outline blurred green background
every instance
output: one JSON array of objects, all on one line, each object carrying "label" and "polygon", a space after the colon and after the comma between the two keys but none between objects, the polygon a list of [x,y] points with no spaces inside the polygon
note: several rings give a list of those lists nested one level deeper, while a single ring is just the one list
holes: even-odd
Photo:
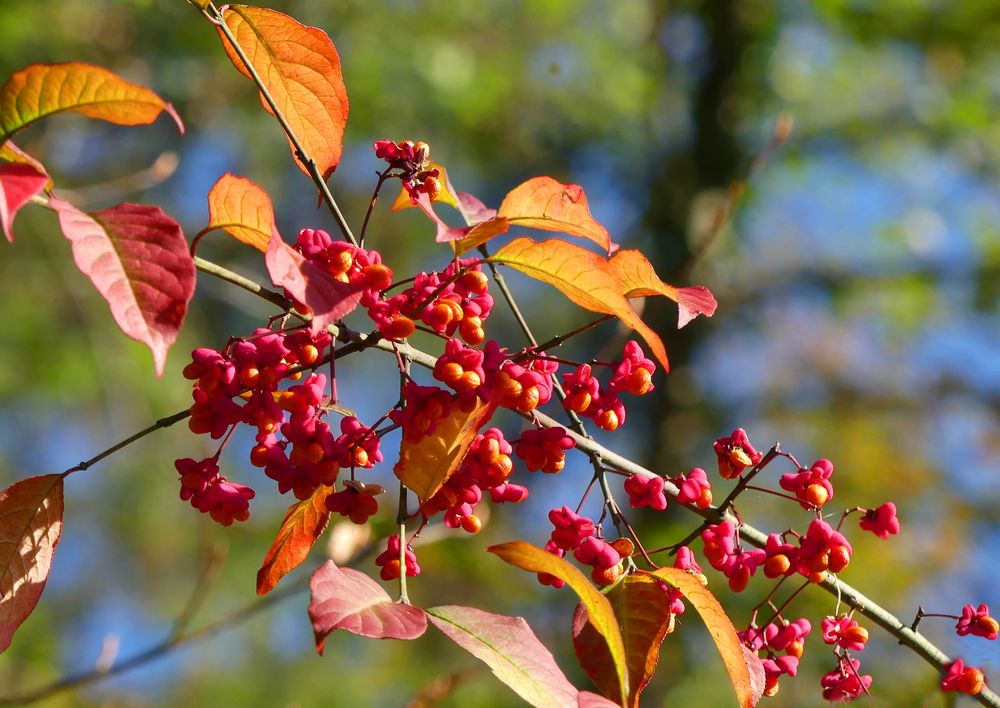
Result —
[{"label": "blurred green background", "polygon": [[[643,248],[668,283],[709,285],[721,303],[717,315],[676,332],[673,304],[649,301],[645,314],[667,343],[673,370],[606,444],[670,475],[715,464],[710,442],[741,425],[761,449],[778,439],[807,465],[821,455],[834,460],[837,509],[895,500],[903,525],[902,535],[885,542],[854,533],[855,561],[842,576],[906,620],[917,608],[956,613],[965,602],[1000,604],[1000,326],[1000,168],[1000,9],[992,2],[820,2],[596,0],[319,2],[304,0],[270,5],[329,32],[341,54],[351,105],[343,162],[330,182],[350,221],[359,224],[374,184],[373,139],[426,139],[456,185],[495,206],[520,181],[542,173],[584,186],[594,214],[624,246]],[[207,222],[207,190],[226,170],[251,178],[271,192],[286,240],[304,226],[334,229],[249,83],[232,70],[211,27],[185,2],[66,0],[57,4],[4,0],[0,20],[0,79],[29,63],[80,60],[103,65],[154,89],[176,106],[189,128],[182,138],[165,118],[150,127],[126,129],[68,116],[49,119],[17,136],[20,145],[42,159],[74,203],[92,210],[128,200],[159,204],[193,235]],[[180,426],[160,433],[67,482],[65,532],[45,595],[0,661],[0,697],[94,667],[106,646],[126,658],[161,640],[187,602],[207,556],[227,550],[193,627],[254,602],[254,574],[288,503],[262,483],[249,522],[223,530],[178,501],[173,457],[209,454],[215,449]],[[6,318],[0,341],[0,486],[31,474],[61,471],[157,419],[189,405],[191,390],[180,374],[190,350],[251,332],[272,310],[249,295],[201,275],[192,309],[162,380],[155,380],[149,351],[119,335],[102,300],[75,267],[52,214],[30,207],[17,216],[15,244],[2,246],[0,307]],[[111,679],[48,699],[45,705],[500,706],[519,704],[477,661],[431,633],[413,644],[332,636],[321,659],[314,650],[301,593],[236,628]],[[576,503],[590,476],[583,457],[557,477],[529,479],[533,497],[521,507],[495,510],[480,536],[453,533],[418,551],[424,571],[409,591],[418,605],[461,603],[526,617],[577,686],[589,686],[573,657],[569,631],[574,601],[481,552],[488,543],[520,538],[543,544],[548,507]],[[687,615],[668,641],[643,705],[731,705],[723,670],[699,621]],[[932,669],[874,629],[862,666],[876,678],[867,706],[945,705]],[[448,252],[432,247],[433,230],[416,211],[393,214],[381,203],[368,237],[400,275],[445,264]],[[817,679],[835,663],[818,636],[818,620],[836,601],[819,591],[806,593],[787,615],[816,619],[798,679],[784,681],[774,706],[822,705]],[[337,367],[341,396],[369,422],[391,405],[396,393],[370,386],[393,362],[373,353]],[[587,319],[550,290],[511,276],[543,337]],[[927,622],[921,628],[944,649],[997,674],[996,645],[954,635],[950,621]],[[259,253],[213,235],[199,253],[260,280],[265,272]],[[650,547],[675,542],[693,526],[688,514],[631,515]],[[752,498],[739,509],[758,528],[779,531],[804,519],[780,500]],[[711,582],[739,625],[768,587],[760,577],[736,600],[716,573]],[[236,440],[226,455],[229,476],[245,483],[268,482],[245,462],[246,440]],[[618,335],[608,327],[568,347],[564,355],[587,359]],[[489,331],[502,342],[520,342],[500,302]],[[795,125],[785,145],[770,150],[778,121],[790,115]],[[730,185],[749,178],[742,201],[730,202]]]}]

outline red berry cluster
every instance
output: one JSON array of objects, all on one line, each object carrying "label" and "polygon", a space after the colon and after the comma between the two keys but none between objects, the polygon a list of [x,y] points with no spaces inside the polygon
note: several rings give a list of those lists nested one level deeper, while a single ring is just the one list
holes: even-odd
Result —
[{"label": "red berry cluster", "polygon": [[440,170],[429,165],[430,147],[425,143],[406,140],[396,143],[390,140],[374,141],[373,147],[377,158],[384,160],[389,164],[390,176],[398,177],[412,200],[416,201],[420,194],[427,194],[432,201],[441,193]]}]

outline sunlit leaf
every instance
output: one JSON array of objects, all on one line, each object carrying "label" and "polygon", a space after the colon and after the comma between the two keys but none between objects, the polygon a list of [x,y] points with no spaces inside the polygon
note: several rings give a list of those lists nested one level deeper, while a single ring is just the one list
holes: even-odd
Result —
[{"label": "sunlit leaf", "polygon": [[0,224],[8,241],[13,243],[12,222],[18,211],[30,198],[44,189],[49,181],[48,176],[30,164],[17,162],[0,162]]},{"label": "sunlit leaf", "polygon": [[209,224],[206,230],[220,229],[242,242],[266,253],[272,235],[275,231],[274,213],[271,199],[265,191],[250,180],[227,173],[217,181],[208,194]]},{"label": "sunlit leaf", "polygon": [[[340,163],[344,131],[348,117],[349,103],[341,72],[340,58],[333,43],[325,32],[317,28],[303,25],[287,15],[273,10],[242,5],[230,5],[222,8],[224,20],[309,157],[314,160],[324,178],[328,177]],[[226,52],[236,68],[249,78],[250,73],[219,29]],[[274,113],[262,96],[261,101],[268,113]],[[300,169],[308,175],[308,170],[296,159]]]},{"label": "sunlit leaf", "polygon": [[308,613],[314,629],[317,651],[322,654],[326,638],[334,631],[341,629],[351,633],[370,638],[407,640],[418,638],[426,631],[427,618],[424,611],[414,606],[393,601],[378,583],[363,573],[347,568],[339,568],[331,561],[325,561],[310,578],[311,598]]},{"label": "sunlit leaf", "polygon": [[32,612],[43,590],[50,571],[54,553],[59,541],[62,528],[63,498],[62,475],[42,475],[28,478],[17,482],[0,493],[0,653],[7,649],[16,630]]},{"label": "sunlit leaf", "polygon": [[13,74],[0,88],[0,144],[20,129],[41,118],[61,112],[72,112],[122,125],[151,124],[161,112],[168,112],[183,133],[183,124],[171,105],[148,89],[130,82],[103,68],[83,63],[63,63],[65,64],[32,65]]},{"label": "sunlit leaf", "polygon": [[586,196],[582,188],[574,184],[563,184],[549,177],[532,178],[508,193],[497,212],[499,217],[506,217],[512,226],[519,226],[563,233],[588,239],[599,245],[610,254],[613,248],[608,231],[591,216]]},{"label": "sunlit leaf", "polygon": [[741,707],[749,708],[757,704],[762,694],[763,683],[752,678],[752,674],[764,671],[758,658],[744,650],[731,621],[719,602],[703,583],[703,577],[675,568],[665,567],[649,573],[681,591],[684,597],[696,610],[704,622],[723,660]]},{"label": "sunlit leaf", "polygon": [[257,574],[256,590],[258,595],[264,595],[271,591],[285,575],[297,567],[305,560],[313,546],[325,529],[330,517],[330,513],[326,506],[326,500],[332,491],[332,486],[320,485],[311,497],[291,505],[287,511],[275,540],[266,555],[262,565]]},{"label": "sunlit leaf", "polygon": [[619,708],[620,704],[595,693],[587,691],[581,691],[577,697],[577,708]]},{"label": "sunlit leaf", "polygon": [[466,252],[485,243],[494,237],[506,233],[509,229],[509,221],[503,217],[497,217],[482,222],[472,227],[464,237],[457,241],[453,242],[453,247],[457,256],[460,256]]},{"label": "sunlit leaf", "polygon": [[311,326],[314,332],[320,331],[353,311],[359,303],[364,289],[364,283],[343,283],[309,261],[274,234],[270,240],[264,260],[273,283],[277,286],[284,287],[292,297],[309,308],[312,314]]},{"label": "sunlit leaf", "polygon": [[22,150],[10,140],[5,141],[7,142],[0,143],[0,161],[13,163],[26,164],[34,167],[37,172],[44,174],[49,178],[45,188],[50,190],[53,185],[52,179],[48,176],[47,171],[43,164],[35,158]]},{"label": "sunlit leaf", "polygon": [[61,199],[51,198],[50,205],[58,214],[63,233],[72,244],[73,256],[78,268],[90,279],[109,305],[116,323],[126,335],[148,346],[153,355],[157,376],[161,376],[168,350],[177,337],[195,288],[195,267],[179,225],[158,207],[125,203],[102,211],[84,213]]},{"label": "sunlit leaf", "polygon": [[527,238],[518,238],[506,244],[491,256],[490,260],[513,268],[531,277],[555,286],[576,304],[590,311],[617,316],[622,322],[636,331],[644,338],[653,354],[667,371],[669,367],[665,348],[658,335],[641,320],[622,293],[623,285],[616,272],[604,257],[571,243],[556,239],[537,242]]},{"label": "sunlit leaf", "polygon": [[708,288],[701,286],[678,288],[665,283],[658,278],[652,265],[640,251],[632,249],[620,250],[608,260],[623,284],[622,294],[629,298],[662,295],[678,303],[678,329],[683,327],[701,313],[709,317],[715,313],[717,302]]},{"label": "sunlit leaf", "polygon": [[541,708],[577,705],[578,692],[569,682],[546,647],[541,643],[523,618],[499,615],[468,607],[454,606],[441,606],[426,610],[430,622],[461,647],[489,666],[495,676],[529,704]]},{"label": "sunlit leaf", "polygon": [[563,559],[525,542],[515,541],[488,547],[487,551],[495,554],[508,563],[533,573],[546,573],[562,580],[576,593],[586,608],[590,622],[594,628],[604,639],[614,666],[620,691],[619,696],[623,702],[627,699],[629,688],[624,644],[615,614],[608,599],[598,591],[582,573]]},{"label": "sunlit leaf", "polygon": [[[633,574],[626,577],[606,594],[616,617],[624,644],[629,680],[629,706],[638,706],[641,693],[653,676],[658,662],[660,646],[671,624],[670,600],[662,583],[646,575]],[[572,634],[575,652],[581,665],[605,696],[619,695],[617,671],[606,644],[591,623],[585,606],[581,603],[574,614]]]},{"label": "sunlit leaf", "polygon": [[399,459],[394,468],[395,474],[406,487],[415,493],[422,503],[433,496],[458,468],[467,453],[480,429],[491,417],[496,407],[496,403],[484,403],[476,399],[475,403],[454,402],[449,416],[437,421],[433,434],[423,436],[416,442],[410,442],[404,438],[400,446]]}]

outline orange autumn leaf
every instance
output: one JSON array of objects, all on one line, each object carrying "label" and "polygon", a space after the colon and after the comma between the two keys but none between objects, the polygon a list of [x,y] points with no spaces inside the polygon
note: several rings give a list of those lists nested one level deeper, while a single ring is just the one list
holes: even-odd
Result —
[{"label": "orange autumn leaf", "polygon": [[496,407],[496,403],[483,403],[477,399],[475,404],[465,407],[457,401],[453,406],[450,415],[437,421],[433,434],[423,436],[416,442],[410,442],[405,439],[401,442],[399,459],[394,468],[394,473],[407,488],[416,493],[420,501],[424,502],[434,495],[458,468],[467,453],[480,429],[492,415]]},{"label": "orange autumn leaf", "polygon": [[271,236],[275,229],[273,206],[269,196],[262,188],[247,179],[227,173],[217,181],[208,194],[209,224],[205,230],[220,229],[242,242],[266,253]]},{"label": "orange autumn leaf", "polygon": [[663,295],[676,302],[679,308],[678,330],[700,314],[711,317],[716,310],[717,302],[709,289],[702,286],[678,288],[665,283],[658,278],[652,265],[640,251],[633,249],[617,251],[608,261],[622,282],[623,287],[622,294],[629,298]]},{"label": "orange autumn leaf", "polygon": [[[287,15],[273,10],[242,5],[229,5],[222,9],[223,18],[307,154],[316,164],[323,177],[328,177],[340,163],[343,139],[349,108],[347,93],[343,82],[339,55],[328,35],[318,28],[303,25]],[[237,69],[250,79],[250,73],[219,29],[226,53]],[[303,172],[310,174],[297,158],[296,163]],[[273,113],[262,96],[261,101],[267,111]]]},{"label": "orange autumn leaf", "polygon": [[609,653],[617,681],[618,697],[624,705],[629,693],[629,680],[624,643],[618,622],[610,602],[580,571],[563,559],[525,542],[514,541],[488,547],[487,551],[496,555],[506,562],[529,572],[549,574],[564,581],[578,596],[586,609],[590,623],[603,639]]},{"label": "orange autumn leaf", "polygon": [[[661,642],[672,626],[671,601],[661,582],[645,574],[631,574],[605,594],[614,612],[624,643],[629,682],[628,705],[637,708],[641,694],[653,676],[658,662]],[[616,668],[606,646],[591,623],[585,606],[580,604],[573,617],[573,642],[578,661],[605,696],[616,695],[619,691]]]},{"label": "orange autumn leaf", "polygon": [[0,144],[20,129],[44,117],[63,112],[75,112],[88,117],[128,126],[152,123],[164,110],[172,117],[180,130],[184,130],[183,124],[171,105],[148,89],[125,80],[116,74],[100,67],[78,62],[58,64],[35,64],[16,72],[0,88]]},{"label": "orange autumn leaf", "polygon": [[311,497],[291,505],[287,511],[277,535],[258,572],[256,590],[258,595],[264,595],[270,592],[286,574],[298,567],[306,558],[313,546],[325,529],[330,517],[330,513],[326,506],[326,500],[333,490],[331,486],[320,485]]},{"label": "orange autumn leaf", "polygon": [[604,257],[571,243],[556,239],[537,242],[522,237],[514,240],[500,248],[489,260],[511,267],[531,277],[553,285],[579,306],[591,311],[615,316],[642,336],[665,371],[669,369],[666,351],[659,336],[645,324],[631,306],[623,293],[623,285],[615,270]]},{"label": "orange autumn leaf", "polygon": [[741,708],[752,708],[761,698],[763,687],[763,670],[759,658],[745,650],[730,619],[718,601],[703,583],[705,577],[675,568],[665,567],[649,573],[679,590],[687,601],[694,607],[704,622],[723,660],[739,702]]},{"label": "orange autumn leaf", "polygon": [[582,188],[575,184],[564,184],[545,176],[531,179],[518,186],[505,197],[498,211],[498,216],[507,218],[512,226],[519,226],[563,233],[588,239],[599,245],[610,254],[613,249],[608,231],[591,216],[586,196]]},{"label": "orange autumn leaf", "polygon": [[62,529],[63,499],[63,479],[61,475],[50,474],[32,477],[19,481],[0,492],[0,653],[7,649],[16,630],[32,612],[45,586]]}]

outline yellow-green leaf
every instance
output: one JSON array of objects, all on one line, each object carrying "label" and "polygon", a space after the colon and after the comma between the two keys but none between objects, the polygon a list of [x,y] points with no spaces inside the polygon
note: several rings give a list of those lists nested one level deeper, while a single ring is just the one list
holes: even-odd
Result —
[{"label": "yellow-green leaf", "polygon": [[209,224],[205,231],[213,229],[221,229],[238,240],[265,253],[275,228],[273,207],[270,198],[264,190],[250,180],[227,173],[217,181],[208,194]]},{"label": "yellow-green leaf", "polygon": [[[347,93],[343,82],[339,56],[333,43],[325,32],[317,28],[304,25],[287,15],[273,10],[242,5],[230,5],[223,9],[224,20],[309,157],[314,161],[325,179],[340,162],[344,132],[349,108]],[[219,33],[228,56],[238,70],[250,79],[250,74],[220,29]],[[274,114],[262,95],[261,100],[267,112]],[[307,168],[296,160],[300,169],[308,175]],[[289,142],[294,156],[296,148]]]},{"label": "yellow-green leaf", "polygon": [[74,62],[59,64],[34,64],[13,74],[0,88],[0,143],[22,128],[41,118],[61,112],[72,112],[122,125],[151,124],[163,111],[168,112],[183,133],[183,124],[171,105],[148,89],[125,80],[116,74],[103,68],[83,63]]},{"label": "yellow-green leaf", "polygon": [[669,369],[666,351],[659,336],[642,321],[623,294],[624,287],[615,270],[604,257],[571,243],[556,239],[537,242],[522,237],[509,242],[492,255],[490,260],[513,268],[531,277],[553,285],[579,306],[594,312],[613,315],[642,336],[665,371]]},{"label": "yellow-green leaf", "polygon": [[665,567],[649,573],[679,590],[690,604],[694,607],[705,623],[723,660],[741,707],[750,708],[760,700],[761,693],[755,689],[756,682],[752,680],[750,663],[756,661],[759,665],[759,659],[743,650],[743,646],[730,619],[718,601],[704,584],[704,577],[676,568]]},{"label": "yellow-green leaf", "polygon": [[479,430],[491,416],[496,407],[494,403],[483,403],[477,399],[475,404],[454,403],[450,415],[437,421],[433,434],[423,436],[416,442],[410,442],[405,439],[401,442],[399,459],[394,468],[395,474],[406,487],[415,493],[422,503],[433,496],[458,468],[475,439]]},{"label": "yellow-green leaf", "polygon": [[629,694],[629,683],[626,665],[625,647],[616,617],[609,600],[595,588],[582,573],[563,559],[525,542],[514,541],[489,547],[487,551],[493,553],[506,562],[529,572],[549,574],[562,580],[576,593],[586,608],[590,622],[607,644],[614,666],[620,691],[619,699],[624,704]]},{"label": "yellow-green leaf", "polygon": [[586,196],[582,188],[575,184],[563,184],[550,177],[543,176],[528,180],[507,194],[498,211],[498,216],[506,217],[512,225],[558,232],[589,239],[610,253],[612,246],[608,231],[591,216]]}]

